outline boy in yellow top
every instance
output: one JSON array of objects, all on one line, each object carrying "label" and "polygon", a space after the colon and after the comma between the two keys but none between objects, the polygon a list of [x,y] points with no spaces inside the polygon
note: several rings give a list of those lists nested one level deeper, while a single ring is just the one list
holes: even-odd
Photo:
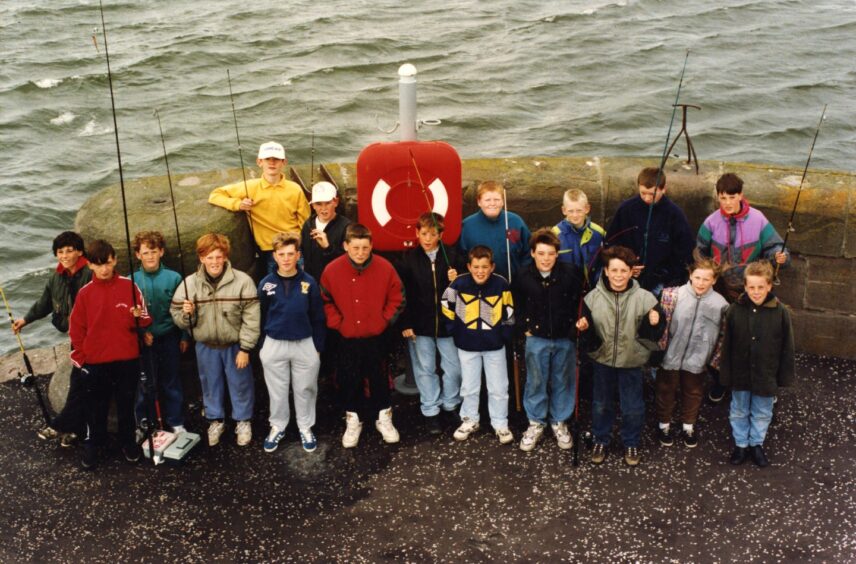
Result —
[{"label": "boy in yellow top", "polygon": [[214,189],[209,197],[209,203],[219,206],[231,211],[243,211],[247,213],[256,244],[266,262],[268,274],[276,270],[276,265],[272,258],[271,242],[276,234],[282,232],[299,232],[310,213],[309,204],[299,185],[286,179],[283,173],[284,168],[287,163],[284,146],[272,141],[261,144],[256,162],[262,173],[261,178],[242,181]]}]

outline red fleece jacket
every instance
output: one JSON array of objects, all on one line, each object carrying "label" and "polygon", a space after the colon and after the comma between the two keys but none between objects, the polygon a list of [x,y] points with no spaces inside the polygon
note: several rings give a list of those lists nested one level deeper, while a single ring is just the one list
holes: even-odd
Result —
[{"label": "red fleece jacket", "polygon": [[[89,364],[99,364],[136,358],[140,355],[135,321],[131,311],[131,279],[113,274],[113,279],[101,280],[95,277],[79,291],[70,318],[69,333],[73,350],[70,356],[73,363],[79,367]],[[139,288],[134,284],[138,304],[143,306],[143,313],[139,320],[139,327],[147,327],[152,323]]]}]

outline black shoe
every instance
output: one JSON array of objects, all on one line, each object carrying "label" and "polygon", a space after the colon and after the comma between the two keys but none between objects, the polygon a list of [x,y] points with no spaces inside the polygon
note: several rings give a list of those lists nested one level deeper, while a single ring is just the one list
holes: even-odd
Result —
[{"label": "black shoe", "polygon": [[596,465],[599,465],[603,463],[607,455],[606,445],[600,444],[595,444],[592,451],[591,458],[591,462]]},{"label": "black shoe", "polygon": [[750,446],[749,449],[752,459],[755,464],[760,467],[766,467],[770,464],[761,445],[756,445],[754,446]]},{"label": "black shoe", "polygon": [[670,429],[663,429],[657,425],[656,434],[657,438],[659,442],[662,446],[668,447],[673,445],[673,439],[670,432]]},{"label": "black shoe", "polygon": [[730,460],[731,465],[741,465],[747,459],[748,455],[748,448],[744,447],[735,447],[731,455]]},{"label": "black shoe", "polygon": [[684,443],[686,447],[691,448],[695,448],[698,444],[698,433],[695,427],[692,431],[682,430],[681,435]]},{"label": "black shoe", "polygon": [[457,410],[449,411],[445,410],[441,411],[442,415],[446,422],[449,427],[456,428],[461,425],[462,421],[459,414]]},{"label": "black shoe", "polygon": [[122,448],[122,452],[124,456],[126,461],[130,463],[135,463],[139,461],[142,454],[142,449],[138,444],[134,443],[133,444]]},{"label": "black shoe", "polygon": [[708,399],[710,403],[715,405],[720,403],[724,398],[726,392],[726,388],[718,383],[714,383],[711,387],[708,394]]},{"label": "black shoe", "polygon": [[437,435],[442,434],[443,428],[441,423],[439,414],[434,416],[425,416],[425,422],[426,428],[429,434],[433,435]]},{"label": "black shoe", "polygon": [[84,445],[81,461],[81,468],[88,471],[93,470],[97,466],[98,460],[98,448],[92,445]]}]

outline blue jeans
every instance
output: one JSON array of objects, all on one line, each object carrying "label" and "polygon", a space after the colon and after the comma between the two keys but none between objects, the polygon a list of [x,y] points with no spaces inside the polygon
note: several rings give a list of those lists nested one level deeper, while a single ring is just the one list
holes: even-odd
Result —
[{"label": "blue jeans", "polygon": [[641,368],[614,368],[593,361],[593,392],[592,411],[594,442],[598,444],[609,445],[612,427],[615,417],[614,397],[617,389],[619,396],[621,412],[621,436],[624,447],[639,447],[644,420],[645,410],[643,396],[643,380]]},{"label": "blue jeans", "polygon": [[252,416],[254,403],[254,386],[252,370],[249,364],[243,369],[236,369],[235,358],[240,349],[238,343],[224,348],[215,348],[197,342],[195,346],[199,373],[203,395],[206,420],[224,419],[225,415],[225,394],[227,385],[232,407],[232,418],[237,421],[250,420]]},{"label": "blue jeans", "polygon": [[183,406],[183,388],[180,376],[180,333],[177,329],[162,336],[155,337],[152,346],[142,346],[143,365],[149,378],[147,389],[141,389],[137,397],[135,409],[136,418],[138,423],[145,419],[154,422],[156,418],[152,396],[153,384],[157,382],[158,396],[163,418],[166,425],[170,427],[180,426],[184,425]]},{"label": "blue jeans", "polygon": [[527,373],[523,402],[528,419],[545,425],[549,419],[550,423],[565,422],[571,415],[574,407],[575,389],[574,371],[576,362],[575,344],[568,339],[549,339],[533,336],[527,336],[525,346],[525,357]]},{"label": "blue jeans", "polygon": [[483,366],[488,393],[488,408],[492,427],[496,430],[508,428],[508,372],[505,351],[505,346],[500,349],[492,351],[467,351],[458,349],[458,354],[461,366],[462,377],[460,393],[462,400],[460,416],[479,422],[479,399],[481,388],[481,375]]},{"label": "blue jeans", "polygon": [[[429,417],[438,415],[441,407],[446,411],[453,411],[460,405],[461,369],[457,350],[451,337],[437,338],[416,335],[415,339],[408,339],[407,342],[415,381],[420,393],[421,411],[423,415]],[[440,363],[443,374],[442,379],[442,387],[440,379],[436,373],[436,351],[440,353]]]},{"label": "blue jeans", "polygon": [[757,446],[762,445],[772,419],[774,398],[754,395],[749,391],[732,390],[732,397],[729,418],[731,424],[733,437],[737,447]]}]

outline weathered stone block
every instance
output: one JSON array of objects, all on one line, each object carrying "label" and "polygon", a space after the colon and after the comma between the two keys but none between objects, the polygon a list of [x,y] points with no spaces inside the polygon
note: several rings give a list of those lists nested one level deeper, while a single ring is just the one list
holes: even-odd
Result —
[{"label": "weathered stone block", "polygon": [[809,267],[809,261],[814,261],[815,257],[808,258],[798,255],[792,255],[790,265],[780,269],[779,276],[781,284],[774,288],[776,295],[785,303],[794,308],[802,308],[806,307],[806,283]]},{"label": "weathered stone block", "polygon": [[806,310],[794,310],[792,317],[795,333],[795,345],[797,350],[805,352],[851,359],[856,359],[856,349],[853,345],[852,335],[856,335],[856,316],[852,316],[829,312],[821,312]]},{"label": "weathered stone block", "polygon": [[856,285],[853,280],[856,275],[856,260],[840,258],[812,257],[809,263],[806,297],[806,306],[811,308],[835,310],[842,313],[856,314]]}]

